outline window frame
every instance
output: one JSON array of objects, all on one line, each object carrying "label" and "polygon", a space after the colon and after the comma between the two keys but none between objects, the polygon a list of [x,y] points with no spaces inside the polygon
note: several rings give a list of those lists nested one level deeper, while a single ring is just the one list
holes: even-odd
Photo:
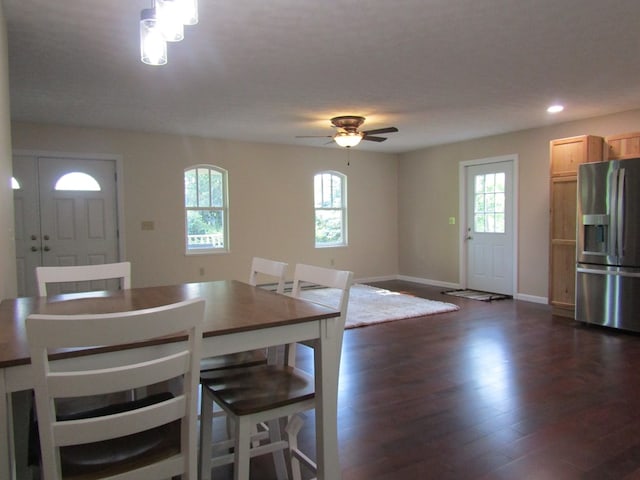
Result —
[{"label": "window frame", "polygon": [[[348,213],[347,190],[347,176],[339,171],[331,170],[326,170],[315,173],[313,179],[313,195],[314,217],[314,244],[315,248],[327,248],[346,247],[348,244]],[[327,175],[340,179],[340,207],[324,207],[316,205],[316,199],[317,195],[316,188],[316,178],[323,175]],[[318,242],[318,235],[317,220],[319,211],[327,212],[328,211],[339,211],[340,215],[342,240],[338,242]]]},{"label": "window frame", "polygon": [[[194,255],[221,254],[230,252],[229,217],[228,182],[228,171],[221,167],[209,164],[197,164],[185,168],[183,172],[183,188],[184,224],[185,255]],[[221,184],[222,190],[222,207],[211,206],[211,202],[207,207],[199,206],[187,206],[186,176],[188,172],[200,169],[208,169],[210,174],[214,172],[222,175],[222,180]],[[204,210],[218,212],[222,212],[223,246],[221,247],[190,248],[188,224],[190,211],[201,211]],[[196,199],[200,197],[196,193]]]}]

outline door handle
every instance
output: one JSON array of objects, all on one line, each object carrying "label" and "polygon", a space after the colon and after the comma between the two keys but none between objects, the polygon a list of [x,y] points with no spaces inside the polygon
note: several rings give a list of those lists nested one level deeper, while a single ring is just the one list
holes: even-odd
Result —
[{"label": "door handle", "polygon": [[43,247],[43,250],[47,252],[50,251],[50,247],[46,245]]},{"label": "door handle", "polygon": [[579,267],[575,270],[579,273],[612,276],[627,277],[640,278],[640,272],[613,271],[596,269],[584,268]]},{"label": "door handle", "polygon": [[33,252],[37,252],[38,250],[39,249],[35,246],[31,246],[30,250]]}]

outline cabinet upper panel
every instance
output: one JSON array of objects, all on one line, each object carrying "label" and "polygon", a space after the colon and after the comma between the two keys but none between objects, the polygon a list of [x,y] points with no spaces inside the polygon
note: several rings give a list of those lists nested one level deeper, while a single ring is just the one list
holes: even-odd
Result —
[{"label": "cabinet upper panel", "polygon": [[611,160],[627,159],[640,157],[640,132],[636,132],[630,133],[607,137],[606,140],[608,147],[608,159]]},{"label": "cabinet upper panel", "polygon": [[576,175],[578,167],[581,163],[602,161],[603,157],[603,138],[590,135],[581,136],[555,140],[551,142],[551,176]]}]

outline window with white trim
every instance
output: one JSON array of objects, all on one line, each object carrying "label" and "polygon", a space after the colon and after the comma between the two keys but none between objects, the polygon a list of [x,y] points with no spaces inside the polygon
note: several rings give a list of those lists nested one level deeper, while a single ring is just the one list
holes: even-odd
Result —
[{"label": "window with white trim", "polygon": [[227,179],[228,175],[227,170],[211,165],[198,165],[184,170],[185,199],[185,238],[187,254],[198,254],[228,252],[229,248]]},{"label": "window with white trim", "polygon": [[314,197],[315,219],[315,247],[321,247],[347,246],[347,217],[346,176],[338,172],[332,171],[319,172],[314,177]]}]

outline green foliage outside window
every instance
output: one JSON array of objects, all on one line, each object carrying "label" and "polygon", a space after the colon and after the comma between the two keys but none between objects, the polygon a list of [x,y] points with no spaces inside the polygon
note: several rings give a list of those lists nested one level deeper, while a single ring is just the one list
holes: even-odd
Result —
[{"label": "green foliage outside window", "polygon": [[225,230],[226,226],[225,209],[225,172],[206,166],[193,168],[185,171],[184,179],[185,183],[185,195],[187,242],[187,249],[214,249],[225,248]]},{"label": "green foliage outside window", "polygon": [[346,245],[346,198],[345,194],[346,190],[346,176],[333,172],[324,172],[315,175],[314,180],[315,231],[315,242],[316,246],[323,246]]}]

